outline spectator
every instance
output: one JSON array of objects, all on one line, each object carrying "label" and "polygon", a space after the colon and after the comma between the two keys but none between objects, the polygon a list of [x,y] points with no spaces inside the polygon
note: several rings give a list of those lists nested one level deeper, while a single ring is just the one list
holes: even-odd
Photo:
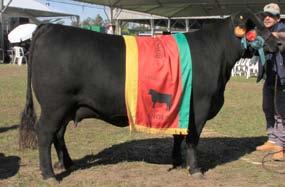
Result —
[{"label": "spectator", "polygon": [[[283,60],[285,56],[284,52],[278,52],[276,53],[267,55],[267,61],[265,65],[261,74],[259,75],[258,80],[260,80],[263,76],[265,79],[263,90],[263,109],[267,125],[267,129],[268,141],[263,144],[263,145],[256,147],[257,150],[262,151],[274,151],[273,160],[284,160],[285,132],[285,64],[284,60]],[[271,3],[264,6],[264,24],[272,33],[275,37],[279,39],[281,43],[284,42],[285,44],[285,26],[280,20],[280,9],[278,5],[279,4]]]}]

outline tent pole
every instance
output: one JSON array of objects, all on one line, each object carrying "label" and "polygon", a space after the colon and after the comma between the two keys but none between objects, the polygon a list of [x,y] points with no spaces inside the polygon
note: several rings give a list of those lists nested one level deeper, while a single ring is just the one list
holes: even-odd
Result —
[{"label": "tent pole", "polygon": [[167,31],[170,32],[171,32],[171,20],[172,19],[168,18],[167,23]]},{"label": "tent pole", "polygon": [[150,24],[151,36],[154,36],[155,32],[155,29],[154,26],[155,28],[154,24],[154,20],[152,17],[150,20]]},{"label": "tent pole", "polygon": [[113,33],[111,34],[116,34],[116,31],[117,27],[116,29],[114,24],[113,11],[114,9],[111,5],[110,8],[110,21],[112,29],[112,31]]},{"label": "tent pole", "polygon": [[120,20],[118,19],[116,19],[115,32],[116,30],[115,34],[120,35],[122,34],[122,30],[121,25],[122,25]]},{"label": "tent pole", "polygon": [[3,0],[0,0],[0,18],[1,26],[0,30],[1,28],[0,32],[1,36],[0,37],[1,38],[0,45],[1,50],[0,55],[0,63],[4,63],[4,30],[3,11],[4,6],[3,5]]},{"label": "tent pole", "polygon": [[185,19],[185,28],[186,32],[189,32],[189,19]]}]

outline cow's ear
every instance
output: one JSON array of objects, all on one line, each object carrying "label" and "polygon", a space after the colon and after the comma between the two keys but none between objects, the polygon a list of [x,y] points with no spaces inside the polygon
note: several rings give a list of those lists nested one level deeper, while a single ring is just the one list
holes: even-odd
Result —
[{"label": "cow's ear", "polygon": [[246,32],[246,29],[244,27],[236,26],[235,25],[234,32],[235,36],[239,37],[240,38],[244,37]]},{"label": "cow's ear", "polygon": [[[247,31],[253,30],[256,27],[263,31],[264,27],[263,23],[260,18],[251,11],[249,10],[245,10],[240,12],[236,14],[235,15],[233,21],[234,21],[235,29],[235,35],[238,37],[243,37]],[[236,32],[236,30],[238,31],[242,31],[240,32]]]},{"label": "cow's ear", "polygon": [[234,28],[234,32],[235,36],[240,37],[240,38],[244,36],[246,32],[247,28],[246,30],[246,19],[243,14],[239,13],[238,13],[234,15],[232,21],[233,19]]}]

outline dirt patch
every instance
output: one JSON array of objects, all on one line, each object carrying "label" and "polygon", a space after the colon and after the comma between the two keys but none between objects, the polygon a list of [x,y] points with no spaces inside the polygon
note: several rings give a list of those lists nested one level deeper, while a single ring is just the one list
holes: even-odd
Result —
[{"label": "dirt patch", "polygon": [[[199,164],[204,168],[205,172],[204,178],[200,179],[190,176],[187,169],[179,169],[168,171],[171,166],[172,137],[166,136],[157,136],[141,134],[134,134],[128,137],[127,133],[127,129],[114,128],[108,124],[92,120],[81,124],[78,128],[69,127],[67,134],[67,144],[72,157],[77,165],[76,169],[70,172],[56,170],[57,177],[62,178],[60,186],[134,186],[218,186],[263,186],[264,184],[273,185],[282,185],[284,181],[284,175],[265,170],[260,164],[256,164],[262,159],[263,154],[255,151],[255,146],[264,142],[264,137],[235,138],[221,135],[209,129],[205,130],[198,148]],[[16,158],[21,158],[20,165],[15,165],[13,159],[6,163],[5,167],[10,168],[14,168],[12,173],[6,178],[0,181],[0,185],[16,185],[21,184],[21,186],[44,186],[50,183],[41,180],[38,162],[38,155],[37,150],[29,151],[20,152]],[[53,162],[57,160],[53,149]],[[122,134],[130,140],[122,140]],[[15,132],[14,128],[7,132]],[[110,143],[106,143],[108,136]],[[108,133],[103,132],[108,129]],[[112,135],[114,139],[110,141]]]},{"label": "dirt patch", "polygon": [[26,67],[28,66],[24,65],[21,66],[9,64],[1,64],[0,67],[0,78],[18,77],[22,77],[24,75],[25,77],[26,73]]}]

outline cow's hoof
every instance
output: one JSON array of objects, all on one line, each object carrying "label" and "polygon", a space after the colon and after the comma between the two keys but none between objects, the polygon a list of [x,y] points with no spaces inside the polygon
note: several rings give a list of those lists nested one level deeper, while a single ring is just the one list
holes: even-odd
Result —
[{"label": "cow's hoof", "polygon": [[71,162],[72,163],[68,164],[69,165],[65,167],[61,162],[56,162],[54,165],[54,169],[58,170],[59,171],[70,170],[74,170],[75,167],[73,163]]},{"label": "cow's hoof", "polygon": [[58,162],[56,162],[53,167],[55,168],[53,169],[60,170],[65,170],[65,168],[62,163]]},{"label": "cow's hoof", "polygon": [[175,166],[180,166],[184,163],[183,162],[181,155],[177,155],[173,157],[175,158],[172,160],[172,165]]},{"label": "cow's hoof", "polygon": [[180,166],[173,166],[167,170],[169,172],[176,169],[182,169],[182,167]]},{"label": "cow's hoof", "polygon": [[173,162],[172,167],[167,170],[170,171],[171,171],[175,169],[185,169],[188,167],[184,164],[183,164],[182,160],[180,163],[180,161],[178,162]]},{"label": "cow's hoof", "polygon": [[197,179],[205,179],[205,176],[202,174],[204,173],[198,172],[195,173],[190,175],[194,178]]},{"label": "cow's hoof", "polygon": [[171,170],[176,169],[180,169],[185,167],[185,163],[183,166],[183,163],[181,159],[175,159],[172,164],[172,168],[168,169]]},{"label": "cow's hoof", "polygon": [[197,179],[204,179],[205,177],[201,171],[200,169],[196,169],[192,170],[190,168],[189,173],[192,177],[193,177]]}]

